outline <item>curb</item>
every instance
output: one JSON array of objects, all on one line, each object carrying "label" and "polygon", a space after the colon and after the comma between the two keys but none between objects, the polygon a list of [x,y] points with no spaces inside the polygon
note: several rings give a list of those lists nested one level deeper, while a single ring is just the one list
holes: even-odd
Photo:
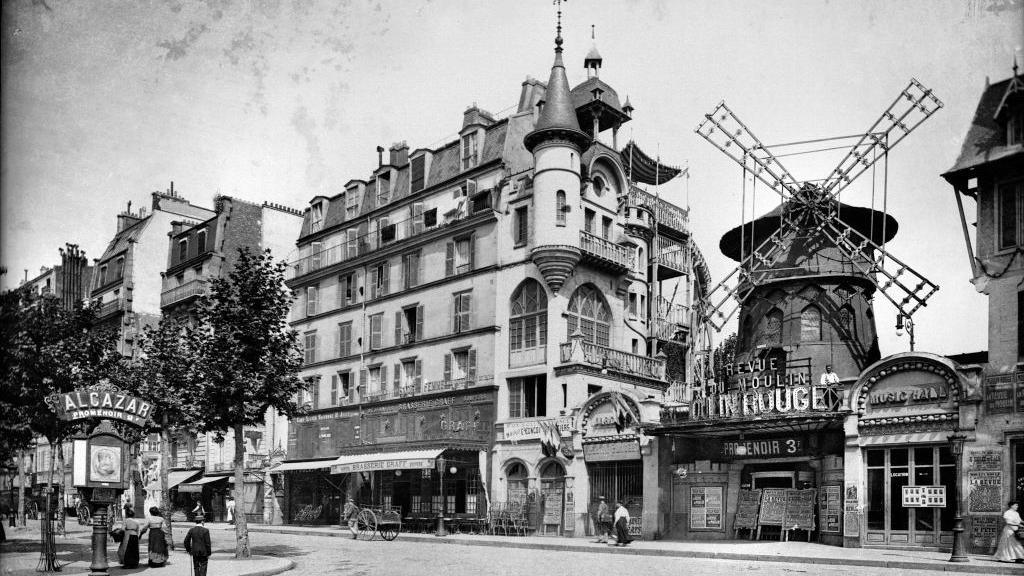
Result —
[{"label": "curb", "polygon": [[[294,561],[285,559],[286,563],[285,565],[277,568],[271,568],[269,569],[246,573],[238,576],[274,576],[294,569],[296,565]],[[264,556],[260,555],[260,558],[273,558],[280,559],[276,557]]]},{"label": "curb", "polygon": [[[632,555],[762,562],[795,563],[822,565],[839,565],[907,570],[928,570],[942,572],[967,573],[993,575],[1020,575],[1024,573],[1018,566],[991,561],[984,564],[960,564],[919,562],[902,560],[877,560],[853,558],[811,557],[788,557],[779,555],[687,550],[672,550],[643,548],[593,547],[569,544],[482,540],[469,540],[411,537],[405,541],[433,544],[488,547]],[[312,536],[341,537],[347,535],[339,531],[315,531],[260,527],[256,529],[250,528],[251,532]]]}]

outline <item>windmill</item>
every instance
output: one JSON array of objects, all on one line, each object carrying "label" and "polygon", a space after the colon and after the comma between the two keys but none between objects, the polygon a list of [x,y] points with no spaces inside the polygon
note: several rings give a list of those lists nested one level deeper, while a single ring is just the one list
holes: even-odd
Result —
[{"label": "windmill", "polygon": [[[707,293],[703,308],[704,318],[719,331],[739,309],[756,306],[756,299],[766,297],[762,288],[787,277],[831,276],[839,296],[828,301],[837,308],[859,293],[870,303],[870,294],[876,291],[890,301],[904,318],[910,318],[939,287],[886,250],[885,243],[895,234],[896,220],[884,213],[839,203],[840,193],[883,158],[887,169],[888,153],[944,104],[929,89],[913,78],[865,133],[843,138],[855,142],[824,180],[798,181],[764,143],[760,141],[723,101],[697,126],[696,132],[743,167],[745,183],[747,171],[781,198],[781,204],[766,216],[742,225],[722,238],[722,250],[740,262],[738,266]],[[873,330],[873,316],[869,309],[866,313]],[[825,139],[804,142],[813,143],[836,139]]]}]

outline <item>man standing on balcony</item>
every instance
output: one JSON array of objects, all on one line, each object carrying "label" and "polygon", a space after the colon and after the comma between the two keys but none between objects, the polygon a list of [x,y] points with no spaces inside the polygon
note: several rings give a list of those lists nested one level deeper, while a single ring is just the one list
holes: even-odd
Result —
[{"label": "man standing on balcony", "polygon": [[840,377],[833,370],[832,365],[826,365],[825,370],[820,379],[821,386],[828,387],[834,387],[840,384]]}]

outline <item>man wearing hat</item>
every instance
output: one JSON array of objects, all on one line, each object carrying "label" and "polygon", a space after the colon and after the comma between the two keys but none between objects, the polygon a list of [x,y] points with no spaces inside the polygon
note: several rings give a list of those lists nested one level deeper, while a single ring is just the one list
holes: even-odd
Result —
[{"label": "man wearing hat", "polygon": [[209,530],[204,525],[204,516],[198,513],[195,517],[196,525],[189,530],[184,540],[184,545],[186,552],[192,556],[194,570],[195,576],[206,576],[209,556],[211,555],[212,547]]},{"label": "man wearing hat", "polygon": [[347,523],[348,528],[352,534],[353,539],[358,539],[358,519],[359,509],[353,498],[349,497],[342,513],[342,518],[343,522]]},{"label": "man wearing hat", "polygon": [[611,516],[604,496],[599,496],[599,504],[597,509],[595,526],[598,538],[597,543],[607,543],[609,537],[611,532]]}]

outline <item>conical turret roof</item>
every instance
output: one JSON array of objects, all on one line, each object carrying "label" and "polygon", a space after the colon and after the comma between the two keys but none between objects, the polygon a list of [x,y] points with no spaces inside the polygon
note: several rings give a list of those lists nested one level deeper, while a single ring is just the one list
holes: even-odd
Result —
[{"label": "conical turret roof", "polygon": [[530,152],[542,142],[553,139],[567,140],[583,150],[589,143],[590,139],[580,128],[572,101],[571,93],[562,58],[562,41],[560,34],[556,39],[555,58],[548,81],[544,104],[535,129],[524,137],[524,143]]}]

